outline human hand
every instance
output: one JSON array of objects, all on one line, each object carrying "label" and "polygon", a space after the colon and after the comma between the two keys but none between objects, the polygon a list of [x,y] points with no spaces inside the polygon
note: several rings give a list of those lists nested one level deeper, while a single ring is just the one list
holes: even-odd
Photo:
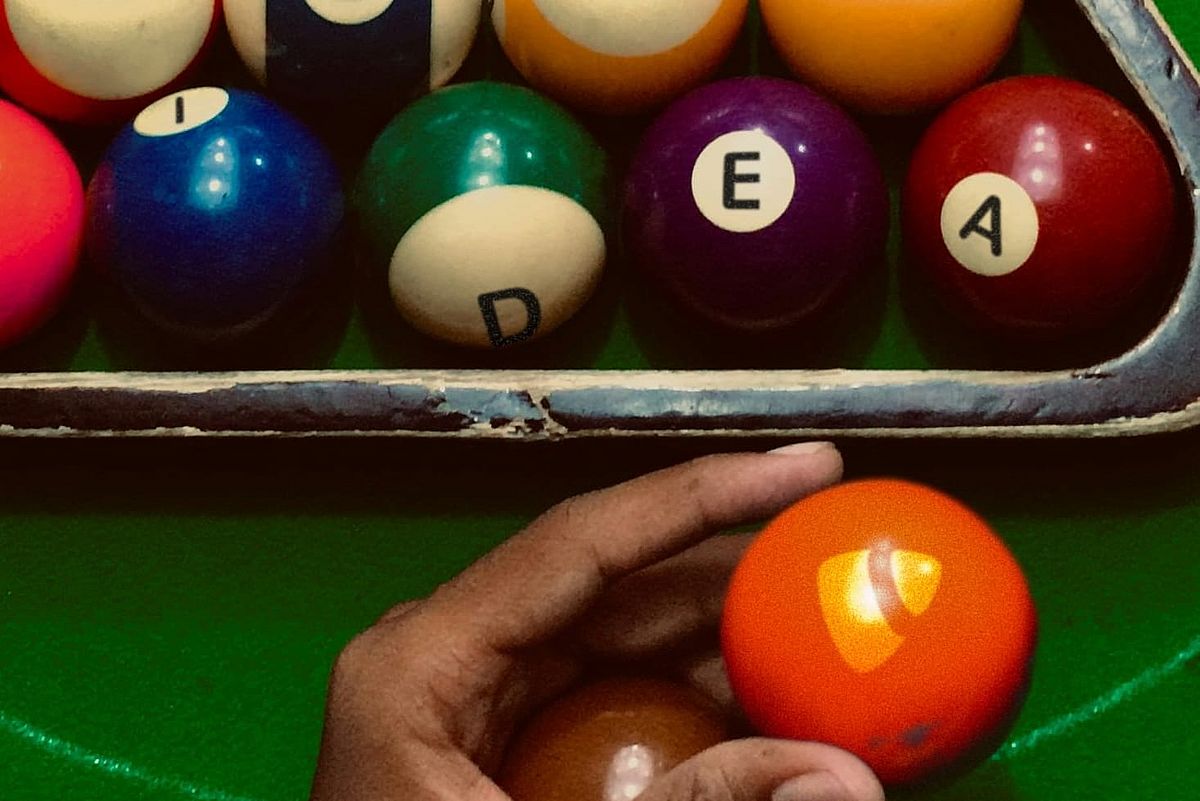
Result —
[{"label": "human hand", "polygon": [[[715,633],[727,580],[750,535],[712,537],[719,531],[772,516],[803,496],[839,480],[842,460],[832,445],[806,445],[767,454],[742,454],[707,457],[560,503],[425,600],[401,604],[349,644],[338,659],[331,678],[324,734],[311,801],[510,801],[492,780],[514,730],[535,710],[576,683],[586,669],[599,664],[652,664],[694,685],[732,712],[735,707],[721,665]],[[752,738],[724,743],[699,754],[653,782],[638,801],[880,801],[884,793],[867,767],[854,756],[826,745]]]}]

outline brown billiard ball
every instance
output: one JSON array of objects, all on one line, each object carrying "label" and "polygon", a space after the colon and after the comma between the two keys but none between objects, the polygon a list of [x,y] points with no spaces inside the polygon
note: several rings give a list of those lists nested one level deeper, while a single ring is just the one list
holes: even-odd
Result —
[{"label": "brown billiard ball", "polygon": [[497,782],[516,801],[612,801],[636,798],[652,781],[694,755],[727,739],[724,717],[712,703],[689,688],[654,679],[624,678],[601,681],[584,687],[552,703],[529,722],[512,743]]}]

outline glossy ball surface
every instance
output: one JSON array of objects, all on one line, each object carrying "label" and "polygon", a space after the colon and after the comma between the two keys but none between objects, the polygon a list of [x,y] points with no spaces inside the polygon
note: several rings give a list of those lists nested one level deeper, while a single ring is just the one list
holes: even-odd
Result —
[{"label": "glossy ball surface", "polygon": [[608,0],[600,5],[592,0],[497,0],[493,12],[494,25],[506,53],[523,76],[536,88],[569,105],[605,114],[626,114],[654,109],[693,87],[715,71],[730,50],[741,29],[747,13],[748,0],[692,0],[668,3],[639,0]]},{"label": "glossy ball surface", "polygon": [[676,102],[653,123],[636,152],[625,186],[623,230],[630,255],[678,304],[710,322],[730,329],[765,330],[793,325],[828,304],[857,277],[881,258],[888,225],[888,200],[881,170],[864,134],[846,114],[810,90],[792,82],[766,78],[740,78],[704,86]]},{"label": "glossy ball surface", "polygon": [[72,123],[101,124],[122,121],[130,118],[153,99],[181,86],[206,51],[219,21],[221,5],[217,0],[105,0],[101,2],[50,2],[46,0],[0,0],[0,88],[18,103],[39,114]]},{"label": "glossy ball surface", "polygon": [[0,99],[0,348],[12,344],[39,326],[57,309],[75,275],[83,232],[84,200],[82,180],[68,152],[49,129],[28,113]]},{"label": "glossy ball surface", "polygon": [[916,112],[937,107],[981,82],[997,65],[1012,42],[1022,10],[1023,0],[888,0],[761,0],[763,19],[772,42],[799,78],[846,106],[869,113],[896,114]]},{"label": "glossy ball surface", "polygon": [[1131,112],[1098,89],[1057,77],[1018,77],[988,85],[959,100],[937,119],[915,150],[904,190],[904,230],[908,251],[954,308],[985,327],[1024,337],[1063,338],[1097,329],[1121,315],[1155,273],[1163,269],[1178,204],[1168,164],[1151,133]]},{"label": "glossy ball surface", "polygon": [[481,16],[481,0],[245,0],[224,0],[227,27],[235,47],[248,68],[272,94],[304,102],[392,107],[444,84],[460,69],[475,39]]},{"label": "glossy ball surface", "polygon": [[99,165],[88,188],[88,246],[95,259],[149,320],[162,328],[199,341],[226,339],[252,332],[270,319],[323,268],[342,221],[344,205],[338,170],[324,147],[304,126],[273,103],[252,93],[208,87],[188,90],[153,103],[117,136]]},{"label": "glossy ball surface", "polygon": [[587,686],[551,704],[530,722],[512,743],[497,782],[516,801],[609,801],[635,798],[653,781],[696,754],[725,740],[728,736],[719,710],[689,688],[652,679],[610,679]]},{"label": "glossy ball surface", "polygon": [[602,227],[608,216],[604,152],[567,112],[529,90],[510,85],[483,82],[443,88],[402,111],[373,144],[356,187],[356,206],[369,261],[387,272],[390,292],[400,314],[417,330],[455,344],[482,348],[507,347],[546,335],[564,323],[588,300],[600,278],[607,251]]},{"label": "glossy ball surface", "polygon": [[734,694],[752,722],[767,735],[832,743],[856,754],[871,766],[886,785],[908,785],[966,767],[998,746],[1025,697],[1036,640],[1036,614],[1023,573],[1010,552],[986,523],[963,504],[931,488],[905,481],[877,479],[846,483],[803,499],[771,522],[746,552],[731,578],[722,623],[722,649]]}]

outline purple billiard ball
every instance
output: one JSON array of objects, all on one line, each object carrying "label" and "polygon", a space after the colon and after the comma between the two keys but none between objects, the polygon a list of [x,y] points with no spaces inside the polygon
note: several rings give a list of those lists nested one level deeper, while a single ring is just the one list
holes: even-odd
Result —
[{"label": "purple billiard ball", "polygon": [[864,134],[846,113],[814,92],[792,81],[752,77],[726,80],[700,88],[673,104],[652,124],[636,152],[624,191],[624,235],[631,258],[683,307],[707,321],[728,329],[764,331],[791,327],[827,305],[870,266],[881,263],[888,225],[889,203],[881,169]]}]

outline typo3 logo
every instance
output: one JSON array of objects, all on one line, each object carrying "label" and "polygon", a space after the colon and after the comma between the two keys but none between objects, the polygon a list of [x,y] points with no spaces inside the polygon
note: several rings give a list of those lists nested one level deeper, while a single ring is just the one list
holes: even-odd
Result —
[{"label": "typo3 logo", "polygon": [[869,549],[845,553],[826,560],[818,569],[818,591],[823,618],[838,652],[850,668],[859,673],[868,673],[882,666],[899,650],[905,640],[906,625],[927,611],[937,593],[941,580],[942,565],[933,556],[894,548],[884,540]]}]

